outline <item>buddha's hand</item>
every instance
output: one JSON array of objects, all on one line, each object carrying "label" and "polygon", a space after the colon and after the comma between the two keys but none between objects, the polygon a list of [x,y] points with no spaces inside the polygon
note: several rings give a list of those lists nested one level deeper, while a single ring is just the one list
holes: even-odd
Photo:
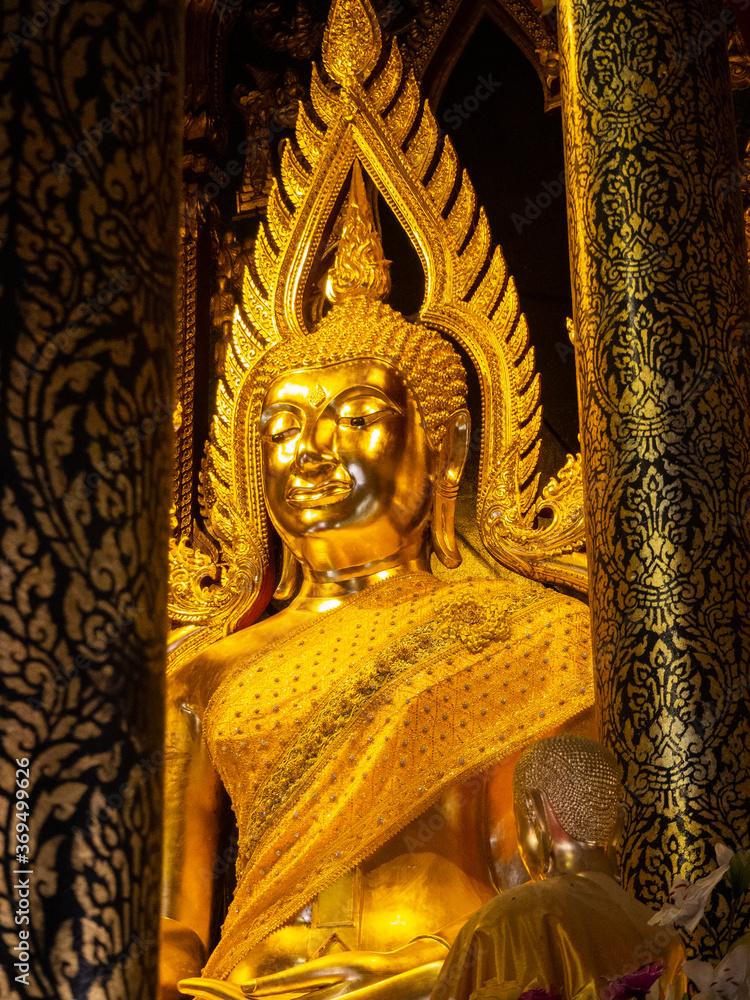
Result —
[{"label": "buddha's hand", "polygon": [[209,998],[219,998],[219,1000],[245,1000],[246,996],[242,991],[241,987],[223,981],[201,978],[182,979],[178,984],[178,988],[183,994],[203,1000],[209,1000]]},{"label": "buddha's hand", "polygon": [[304,993],[321,990],[326,987],[345,987],[340,990],[325,990],[325,994],[347,992],[367,983],[375,982],[395,974],[388,954],[372,952],[344,952],[315,959],[279,972],[246,981],[239,986],[221,981],[204,978],[182,980],[178,986],[183,993],[202,998],[214,997],[220,1000],[244,1000],[251,996],[267,996],[290,993]]},{"label": "buddha's hand", "polygon": [[[242,987],[246,996],[268,996],[279,994],[325,990],[325,996],[338,995],[356,990],[360,987],[407,973],[434,962],[442,962],[446,954],[446,944],[438,939],[426,937],[418,939],[399,949],[389,952],[360,951],[336,952],[245,983]],[[339,986],[345,987],[340,990],[331,989]]]},{"label": "buddha's hand", "polygon": [[404,997],[429,995],[430,989],[424,986],[435,981],[447,949],[442,942],[427,938],[412,942],[403,948],[388,953],[359,951],[342,952],[320,957],[285,970],[245,982],[240,986],[211,979],[193,979],[180,981],[179,987],[182,992],[202,998],[218,998],[222,1000],[244,1000],[248,997],[272,996],[278,994],[297,994],[315,992],[317,1000],[330,1000],[344,994],[362,991],[364,1000],[368,988],[385,980],[404,979]]},{"label": "buddha's hand", "polygon": [[246,996],[267,996],[292,992],[306,992],[345,983],[351,988],[361,984],[387,978],[403,970],[401,964],[393,959],[394,953],[385,953],[361,951],[350,951],[323,956],[279,972],[260,977],[242,984]]}]

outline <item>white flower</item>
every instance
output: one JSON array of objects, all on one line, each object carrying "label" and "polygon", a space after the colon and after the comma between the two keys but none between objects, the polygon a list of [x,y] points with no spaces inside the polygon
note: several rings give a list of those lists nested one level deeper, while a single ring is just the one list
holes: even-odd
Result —
[{"label": "white flower", "polygon": [[692,932],[701,920],[710,896],[714,888],[721,880],[727,871],[734,852],[723,844],[719,842],[715,848],[718,866],[716,870],[691,884],[683,878],[676,878],[669,893],[671,902],[665,903],[659,912],[650,919],[649,924],[672,924],[676,922],[682,923],[688,932]]},{"label": "white flower", "polygon": [[715,969],[710,963],[697,960],[691,960],[684,963],[682,969],[686,976],[699,988],[700,992],[694,996],[692,1000],[746,1000],[750,1000],[750,948],[745,945],[739,945],[730,951]]}]

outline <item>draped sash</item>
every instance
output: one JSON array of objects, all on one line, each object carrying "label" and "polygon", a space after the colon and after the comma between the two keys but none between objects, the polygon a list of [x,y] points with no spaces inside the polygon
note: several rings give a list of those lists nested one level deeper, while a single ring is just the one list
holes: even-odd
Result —
[{"label": "draped sash", "polygon": [[256,943],[291,917],[315,895],[384,844],[457,781],[541,737],[593,703],[588,608],[529,581],[477,580],[445,585],[425,572],[384,582],[246,660],[220,683],[205,712],[204,731],[211,756],[232,800],[240,836],[236,890],[218,943],[203,974],[223,979]]}]

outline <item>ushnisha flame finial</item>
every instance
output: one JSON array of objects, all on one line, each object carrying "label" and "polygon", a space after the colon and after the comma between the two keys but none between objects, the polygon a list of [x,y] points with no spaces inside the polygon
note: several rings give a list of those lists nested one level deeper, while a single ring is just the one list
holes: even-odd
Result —
[{"label": "ushnisha flame finial", "polygon": [[323,63],[328,74],[335,82],[344,85],[356,78],[364,81],[372,72],[376,65],[382,49],[382,32],[375,12],[368,0],[334,0],[323,40]]},{"label": "ushnisha flame finial", "polygon": [[386,300],[391,288],[389,268],[390,262],[384,259],[380,234],[367,193],[359,161],[354,160],[351,184],[344,216],[342,232],[333,264],[326,279],[326,297],[332,304],[359,295],[372,299]]}]

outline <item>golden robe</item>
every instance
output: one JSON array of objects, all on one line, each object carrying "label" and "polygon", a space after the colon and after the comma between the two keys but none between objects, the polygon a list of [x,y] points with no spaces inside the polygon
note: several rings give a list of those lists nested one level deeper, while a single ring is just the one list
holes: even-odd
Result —
[{"label": "golden robe", "polygon": [[588,608],[529,581],[478,580],[446,585],[428,573],[415,573],[376,585],[334,611],[313,616],[311,622],[243,662],[218,685],[204,715],[204,732],[210,754],[230,796],[240,832],[236,890],[218,943],[203,972],[206,977],[225,978],[251,947],[289,919],[314,896],[383,845],[457,781],[528,744],[593,704]]},{"label": "golden robe", "polygon": [[610,979],[615,979],[662,960],[667,965],[660,979],[660,996],[673,983],[677,985],[676,996],[681,998],[685,982],[680,970],[686,955],[677,932],[647,924],[654,912],[624,891],[613,879],[603,873],[589,872],[577,875],[565,875],[523,884],[489,901],[462,927],[444,964],[430,1000],[516,1000],[526,989],[554,990],[566,1000],[599,1000]]}]

